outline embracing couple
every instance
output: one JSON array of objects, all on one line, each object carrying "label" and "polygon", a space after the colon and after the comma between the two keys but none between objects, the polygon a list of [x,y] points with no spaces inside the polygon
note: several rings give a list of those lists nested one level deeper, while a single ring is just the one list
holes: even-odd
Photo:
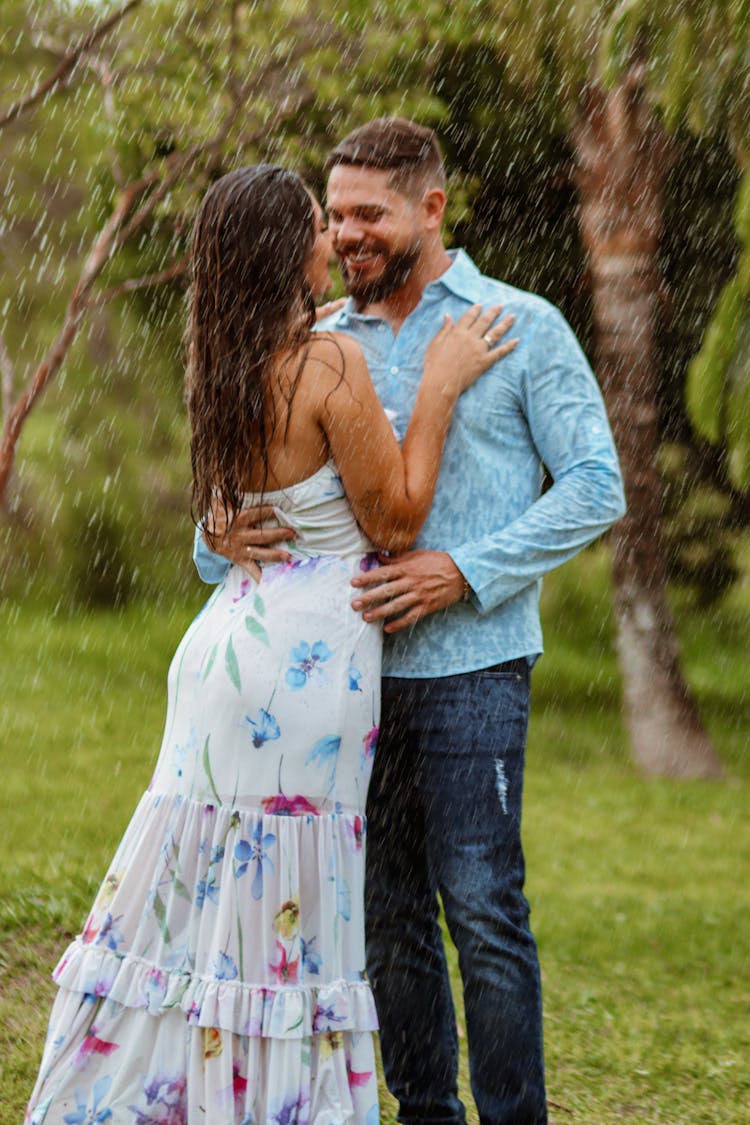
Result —
[{"label": "embracing couple", "polygon": [[[624,502],[616,455],[597,383],[568,325],[548,302],[482,275],[464,251],[446,252],[441,233],[446,198],[442,155],[433,131],[398,118],[374,120],[346,137],[328,156],[327,216],[297,175],[267,164],[230,173],[212,185],[199,211],[193,235],[187,384],[192,436],[193,512],[206,525],[195,541],[198,570],[217,589],[180,643],[170,669],[166,729],[154,776],[127,829],[84,929],[54,971],[59,986],[30,1121],[195,1122],[271,1125],[378,1125],[373,1033],[379,1024],[386,1080],[407,1125],[459,1125],[466,1117],[457,1095],[457,1035],[437,899],[460,957],[472,1086],[482,1125],[539,1125],[546,1121],[539,967],[524,894],[521,803],[531,667],[542,649],[537,599],[541,577],[589,543],[623,513]],[[350,298],[316,326],[315,304],[328,290],[334,251]],[[541,493],[545,467],[554,483]]]}]

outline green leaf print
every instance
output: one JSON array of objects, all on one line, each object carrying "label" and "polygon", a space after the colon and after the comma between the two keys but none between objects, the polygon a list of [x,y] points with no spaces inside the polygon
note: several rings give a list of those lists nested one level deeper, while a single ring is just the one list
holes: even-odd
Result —
[{"label": "green leaf print", "polygon": [[245,624],[247,629],[250,634],[258,638],[264,644],[270,648],[270,641],[266,629],[260,622],[249,616],[245,618]]},{"label": "green leaf print", "polygon": [[192,897],[187,887],[174,872],[172,882],[175,893],[188,901],[192,901]]},{"label": "green leaf print", "polygon": [[214,664],[218,648],[218,642],[213,647],[209,655],[206,667],[203,676],[203,683],[206,680]]},{"label": "green leaf print", "polygon": [[162,933],[164,940],[167,944],[171,944],[171,938],[166,919],[166,908],[160,896],[157,894],[154,900],[154,911]]},{"label": "green leaf print", "polygon": [[257,592],[254,597],[253,608],[259,617],[265,617],[265,606],[264,601]]},{"label": "green leaf print", "polygon": [[182,999],[191,983],[189,974],[186,973],[184,982],[180,987],[179,993],[169,1002],[164,1001],[163,1006],[166,1009],[170,1009],[179,1006]]},{"label": "green leaf print", "polygon": [[225,666],[229,676],[237,690],[241,691],[241,684],[239,666],[238,661],[233,647],[231,635],[225,652]]},{"label": "green leaf print", "polygon": [[210,736],[208,736],[204,745],[203,758],[203,766],[211,789],[213,794],[216,799],[217,804],[222,805],[221,799],[215,785],[210,766],[209,746]]}]

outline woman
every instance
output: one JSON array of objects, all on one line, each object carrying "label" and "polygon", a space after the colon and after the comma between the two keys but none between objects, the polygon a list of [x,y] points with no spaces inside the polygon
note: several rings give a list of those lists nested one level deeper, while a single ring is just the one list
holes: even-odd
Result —
[{"label": "woman", "polygon": [[350,609],[350,578],[370,560],[372,542],[395,551],[409,547],[429,509],[453,409],[460,393],[514,344],[497,345],[511,318],[491,328],[499,310],[473,308],[455,327],[448,322],[428,348],[424,376],[403,450],[399,449],[357,346],[344,337],[311,333],[315,299],[328,288],[331,249],[320,209],[297,176],[276,167],[262,166],[232,172],[211,186],[194,226],[187,388],[191,423],[194,511],[204,513],[218,500],[229,517],[244,504],[269,503],[298,534],[288,562],[266,567],[257,580],[235,566],[182,639],[171,665],[165,736],[152,782],[129,825],[81,936],[70,947],[54,974],[60,988],[29,1116],[32,1123],[149,1122],[377,1123],[378,1116],[372,1035],[377,1020],[364,969],[362,904],[364,804],[377,734],[381,636]]}]

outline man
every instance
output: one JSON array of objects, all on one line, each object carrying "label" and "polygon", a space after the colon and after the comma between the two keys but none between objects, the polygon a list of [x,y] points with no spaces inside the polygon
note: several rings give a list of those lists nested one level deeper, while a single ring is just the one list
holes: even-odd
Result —
[{"label": "man", "polygon": [[[542,299],[481,275],[464,252],[446,252],[440,231],[446,200],[441,152],[434,133],[402,119],[378,119],[354,131],[335,148],[327,161],[329,223],[350,300],[324,324],[359,341],[381,399],[404,435],[427,347],[448,314],[455,320],[472,304],[499,304],[514,317],[519,346],[460,399],[447,443],[434,504],[415,549],[395,558],[381,557],[382,566],[357,578],[353,604],[369,620],[386,620],[381,730],[368,803],[367,963],[377,1003],[386,1080],[400,1104],[399,1120],[408,1125],[465,1122],[464,1109],[457,1096],[457,1038],[437,905],[438,894],[458,953],[464,992],[472,1087],[482,1125],[539,1125],[547,1121],[543,1066],[540,982],[536,947],[529,927],[521,843],[521,802],[531,666],[542,650],[537,600],[542,576],[593,540],[625,511],[616,453],[598,387],[574,336],[558,311]],[[262,532],[244,522],[222,548],[232,558],[275,559],[274,541],[289,534]],[[199,546],[199,568],[209,580],[221,575]],[[541,495],[544,465],[554,484]]]}]

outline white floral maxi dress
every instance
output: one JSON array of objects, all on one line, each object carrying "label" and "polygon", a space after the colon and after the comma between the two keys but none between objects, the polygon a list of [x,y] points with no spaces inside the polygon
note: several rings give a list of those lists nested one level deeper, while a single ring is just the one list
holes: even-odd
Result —
[{"label": "white floral maxi dress", "polygon": [[307,480],[265,498],[298,532],[291,563],[265,567],[259,585],[234,566],[182,639],[170,667],[166,731],[153,778],[129,824],[81,935],[70,946],[53,974],[59,987],[28,1121],[50,1125],[177,1123],[221,1125],[378,1125],[373,1033],[377,1026],[373,1000],[364,975],[364,805],[376,740],[379,709],[381,633],[350,609],[352,574],[371,563],[370,546],[355,522],[331,463]]}]

